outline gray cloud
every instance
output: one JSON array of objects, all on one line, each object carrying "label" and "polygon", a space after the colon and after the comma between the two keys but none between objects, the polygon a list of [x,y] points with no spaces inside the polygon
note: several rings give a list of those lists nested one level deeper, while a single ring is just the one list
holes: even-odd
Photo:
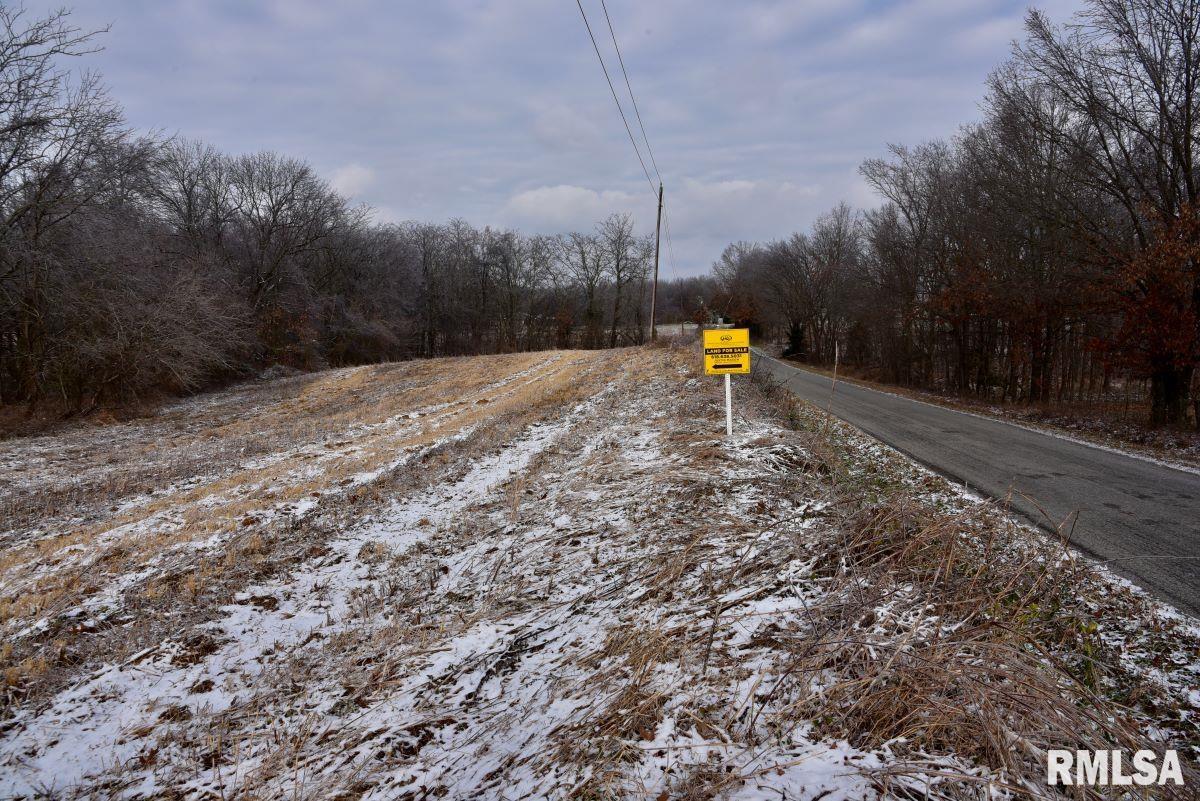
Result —
[{"label": "gray cloud", "polygon": [[[654,199],[623,130],[574,4],[565,0],[447,0],[440,2],[239,0],[82,0],[75,6],[75,22],[87,28],[112,23],[103,52],[81,60],[80,67],[99,69],[136,127],[201,138],[233,153],[271,149],[307,159],[343,192],[377,207],[379,219],[446,219],[457,215],[476,222],[550,232],[591,225],[609,211],[630,210],[642,231],[653,230]],[[837,201],[874,202],[855,170],[862,159],[883,153],[887,144],[947,136],[977,116],[985,78],[1020,33],[1025,0],[969,0],[964,2],[843,0],[724,2],[610,0],[608,4],[664,179],[679,273],[703,272],[729,240],[779,237],[804,226]],[[602,45],[608,36],[598,0],[584,0]],[[1051,0],[1048,11],[1061,20],[1074,10],[1075,2]],[[38,14],[58,4],[54,0],[30,0],[29,11]]]}]

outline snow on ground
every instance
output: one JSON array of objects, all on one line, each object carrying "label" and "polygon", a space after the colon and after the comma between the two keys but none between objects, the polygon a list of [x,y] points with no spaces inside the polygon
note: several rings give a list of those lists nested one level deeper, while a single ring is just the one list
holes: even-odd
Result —
[{"label": "snow on ground", "polygon": [[[217,648],[196,663],[186,656],[187,642],[173,643],[104,670],[56,699],[51,709],[41,712],[23,735],[23,742],[34,742],[37,759],[24,763],[21,769],[45,778],[17,788],[29,794],[42,787],[70,786],[85,780],[96,765],[121,765],[135,758],[143,744],[137,737],[120,736],[121,732],[142,719],[145,711],[161,708],[177,711],[180,699],[211,714],[225,711],[239,692],[251,691],[261,671],[264,654],[291,652],[318,633],[323,637],[337,630],[337,624],[353,618],[352,598],[370,588],[372,567],[358,558],[365,545],[406,550],[422,541],[430,530],[429,516],[451,515],[518,471],[553,437],[559,426],[535,427],[526,438],[475,465],[461,480],[438,489],[427,504],[390,509],[385,519],[356,530],[332,543],[328,555],[287,580],[244,589],[225,610],[227,617],[204,629],[202,637]],[[86,716],[78,715],[81,708],[89,709]]]},{"label": "snow on ground", "polygon": [[[23,463],[23,468],[5,474],[0,484],[16,498],[60,494],[63,482],[78,484],[83,501],[10,512],[7,522],[13,527],[0,538],[7,549],[0,572],[6,595],[38,598],[31,608],[6,607],[0,621],[7,636],[19,639],[44,630],[56,619],[86,624],[95,614],[112,608],[127,589],[167,572],[179,552],[218,552],[245,527],[269,527],[280,520],[292,525],[309,515],[323,497],[328,504],[404,464],[427,449],[469,436],[483,403],[500,410],[537,382],[551,382],[563,371],[561,353],[517,361],[519,369],[494,377],[480,370],[466,387],[456,382],[453,401],[404,406],[400,414],[383,404],[364,410],[372,415],[329,430],[323,425],[298,437],[295,423],[271,430],[304,404],[287,395],[263,407],[249,406],[244,389],[179,404],[141,427],[129,423],[106,435],[101,430],[84,429],[59,438],[62,449],[72,454],[75,474],[69,481],[45,436],[7,442],[0,450],[7,465]],[[154,478],[154,470],[177,471],[181,461],[187,475],[144,492],[126,492],[107,508],[109,487],[117,476],[135,474],[134,485]],[[319,384],[336,396],[339,382],[350,384],[351,405],[362,407],[363,368],[336,372]],[[241,446],[204,448],[208,441],[221,439],[231,427],[243,429],[228,438]],[[416,392],[398,392],[395,399],[422,399],[426,387],[417,381]],[[382,395],[379,385],[395,388],[395,381],[366,386]],[[197,463],[190,455],[199,445],[205,458]],[[322,404],[314,412],[318,417],[330,411]],[[141,551],[134,566],[128,555]]]},{"label": "snow on ground", "polygon": [[[930,757],[926,772],[896,769],[906,738],[852,744],[806,712],[839,689],[833,671],[800,669],[813,645],[814,608],[829,605],[836,573],[814,544],[839,537],[840,502],[824,459],[851,461],[867,487],[900,483],[932,505],[977,506],[918,469],[891,468],[896,454],[842,429],[843,454],[817,454],[818,443],[751,409],[727,443],[716,388],[690,372],[688,353],[653,349],[514,365],[510,376],[487,383],[481,398],[533,381],[541,388],[514,395],[511,404],[413,441],[399,411],[373,424],[380,441],[410,442],[401,455],[344,477],[377,500],[308,511],[319,522],[293,557],[229,590],[204,616],[184,616],[162,641],[80,671],[43,696],[12,704],[0,726],[0,796],[84,798],[592,798],[870,799],[906,786],[916,793],[953,775],[1004,798],[1005,774],[950,752]],[[894,610],[879,605],[861,636],[902,634],[907,648],[939,635],[941,621],[904,608],[898,595]],[[1196,676],[1161,662],[1153,679],[1164,703],[1173,704]],[[441,400],[418,410],[425,417],[465,406]],[[139,573],[108,604],[131,604]],[[1106,635],[1133,646],[1132,634],[1104,629]],[[326,471],[325,484],[340,486],[337,471]],[[263,516],[261,527],[293,523]],[[229,547],[219,536],[204,548]],[[329,442],[354,441],[332,431]]]}]

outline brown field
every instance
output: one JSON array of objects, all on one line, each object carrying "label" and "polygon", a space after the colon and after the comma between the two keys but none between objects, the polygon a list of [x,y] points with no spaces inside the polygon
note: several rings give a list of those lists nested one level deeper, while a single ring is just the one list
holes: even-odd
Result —
[{"label": "brown field", "polygon": [[[0,586],[4,696],[0,720],[0,797],[101,798],[755,798],[852,799],[898,797],[957,799],[1060,797],[1042,781],[1047,747],[1175,747],[1195,756],[1200,629],[1012,519],[813,409],[739,379],[737,432],[725,440],[719,383],[698,375],[691,349],[666,347],[435,360],[341,370],[246,385],[165,408],[151,418],[6,441],[0,447],[4,493]],[[1187,797],[1156,786],[1145,797]]]}]

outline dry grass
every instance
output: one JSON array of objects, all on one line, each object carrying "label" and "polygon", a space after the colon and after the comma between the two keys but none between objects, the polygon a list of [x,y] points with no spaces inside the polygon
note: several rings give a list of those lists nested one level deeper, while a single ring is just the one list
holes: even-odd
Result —
[{"label": "dry grass", "polygon": [[[50,659],[46,654],[82,651],[72,642],[124,625],[146,608],[192,607],[205,595],[212,603],[229,596],[231,577],[260,578],[297,558],[296,549],[280,543],[312,535],[295,514],[301,502],[319,507],[350,505],[357,514],[379,494],[353,477],[377,473],[390,480],[389,467],[411,453],[423,453],[422,469],[432,474],[449,460],[438,444],[469,434],[469,446],[488,447],[489,435],[554,408],[589,384],[583,377],[594,368],[595,353],[558,352],[482,358],[448,359],[339,370],[246,387],[164,410],[151,425],[115,424],[110,432],[89,427],[55,436],[77,473],[88,478],[73,487],[70,504],[57,489],[63,475],[41,438],[0,443],[5,462],[28,460],[18,479],[23,491],[8,502],[0,524],[10,526],[0,558],[0,629],[16,643],[4,664],[0,708],[58,686],[77,671],[81,658]],[[84,615],[75,611],[124,577],[143,575],[133,586]],[[107,650],[91,644],[89,662]],[[190,544],[209,541],[215,546],[194,550]]]},{"label": "dry grass", "polygon": [[[65,797],[98,796],[118,786],[188,797],[714,799],[756,785],[818,797],[955,799],[1063,797],[1043,784],[1047,747],[1200,747],[1192,709],[1127,661],[1167,644],[1200,658],[1195,633],[1155,616],[1150,604],[1105,578],[1062,546],[1015,524],[997,507],[964,500],[942,482],[809,408],[739,382],[739,434],[724,440],[720,385],[697,377],[692,350],[659,346],[641,351],[498,359],[488,381],[471,375],[460,398],[418,420],[360,435],[350,412],[336,428],[314,422],[338,453],[387,451],[396,442],[421,442],[408,462],[363,485],[341,488],[332,467],[315,512],[300,520],[215,505],[237,525],[219,547],[166,563],[119,598],[140,617],[88,634],[65,625],[0,650],[14,677],[13,727],[0,744],[54,750],[37,733],[70,738],[78,719],[101,728],[148,684],[175,688],[113,734],[130,750],[63,791]],[[398,371],[338,378],[330,391],[372,396],[367,413],[382,424],[401,411],[382,396],[437,384],[435,377]],[[88,687],[128,684],[132,689],[90,708],[35,704],[73,679]],[[296,385],[284,393],[314,416],[346,412]],[[1135,643],[1131,621],[1156,621],[1161,627]],[[231,702],[215,711],[203,699],[216,688]],[[128,665],[91,676],[89,665],[123,660]],[[316,621],[289,637],[291,620],[306,614]],[[1144,796],[1170,798],[1171,788],[1150,788]]]},{"label": "dry grass", "polygon": [[[806,607],[803,628],[775,635],[791,654],[784,677],[771,692],[786,693],[783,684],[795,684],[794,697],[775,717],[814,720],[819,731],[866,749],[886,747],[902,761],[878,772],[881,790],[901,775],[943,774],[934,798],[974,798],[984,780],[939,763],[936,754],[987,766],[1011,794],[1036,796],[1044,783],[1047,748],[1120,749],[1130,752],[1147,746],[1147,727],[1165,725],[1153,703],[1139,707],[1136,701],[1155,693],[1121,663],[1122,654],[1103,642],[1096,631],[1147,602],[1126,594],[1117,599],[1110,584],[1062,540],[1038,536],[995,508],[944,509],[901,481],[879,480],[873,469],[852,474],[845,463],[825,456],[816,469],[828,471],[839,537],[797,538],[796,547],[813,559],[814,573],[826,579],[824,597]],[[819,439],[809,452],[830,454],[825,416],[760,383],[761,400],[779,416]],[[1185,719],[1174,732],[1177,748],[1200,751],[1200,728]],[[1128,791],[1129,797],[1191,798],[1191,789],[1169,787]],[[1083,788],[1078,798],[1110,797]],[[1190,770],[1187,785],[1200,783],[1200,775]],[[819,691],[805,691],[819,677]]]}]

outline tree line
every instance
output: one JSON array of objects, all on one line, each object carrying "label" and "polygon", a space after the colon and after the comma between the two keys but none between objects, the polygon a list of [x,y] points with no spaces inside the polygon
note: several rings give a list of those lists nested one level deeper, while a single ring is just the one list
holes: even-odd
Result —
[{"label": "tree line", "polygon": [[65,11],[34,19],[21,9],[0,5],[0,403],[51,406],[70,412],[158,393],[185,392],[281,364],[303,369],[405,358],[641,343],[646,335],[652,242],[636,234],[629,214],[614,214],[590,231],[547,237],[474,226],[458,219],[445,224],[373,222],[371,209],[351,204],[301,160],[269,152],[230,156],[200,142],[136,134],[95,75],[75,75],[63,66],[71,57],[94,51],[95,34],[74,27]]},{"label": "tree line", "polygon": [[1200,205],[1196,157],[1200,119],[1200,3],[1195,0],[1092,0],[1067,26],[1056,27],[1038,10],[1028,12],[1025,37],[989,79],[982,120],[945,141],[890,148],[890,157],[863,162],[860,172],[884,200],[880,207],[860,213],[842,204],[817,220],[809,231],[770,243],[735,243],[712,268],[719,301],[737,318],[782,339],[789,354],[825,365],[838,358],[890,382],[1010,402],[1067,403],[1104,398],[1118,378],[1148,382],[1152,423],[1182,424],[1191,411],[1200,424]]}]

